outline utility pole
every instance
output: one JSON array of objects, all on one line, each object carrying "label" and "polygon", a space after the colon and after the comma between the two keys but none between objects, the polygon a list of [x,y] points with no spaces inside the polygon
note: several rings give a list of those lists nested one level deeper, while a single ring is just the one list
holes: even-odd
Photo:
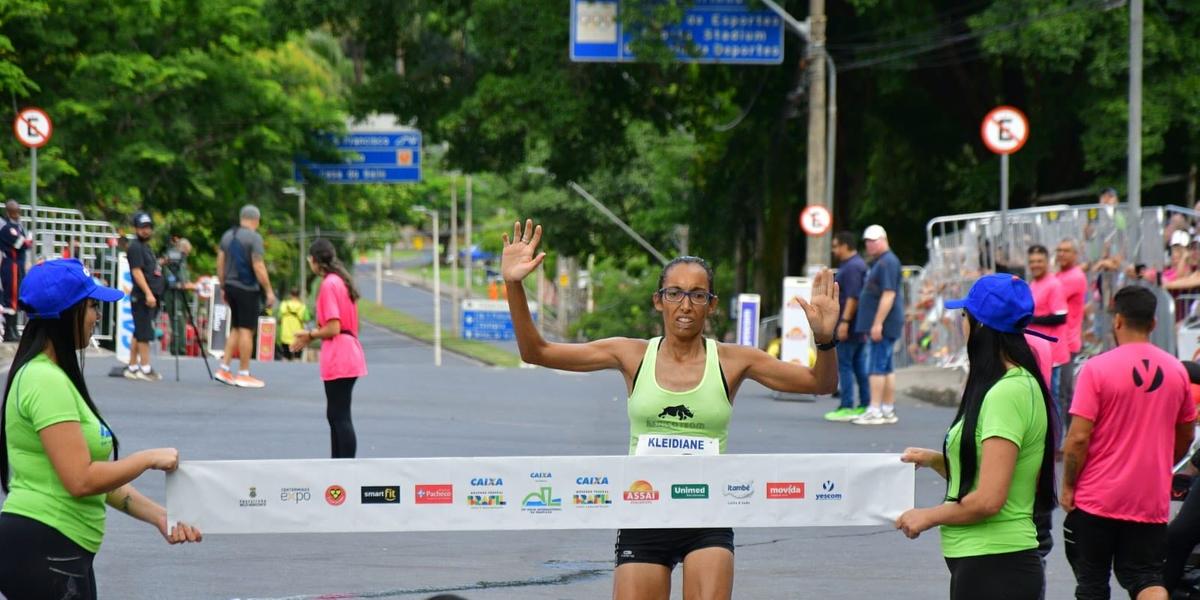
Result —
[{"label": "utility pole", "polygon": [[466,186],[465,209],[466,216],[465,233],[465,244],[467,251],[465,262],[465,295],[468,299],[473,296],[472,292],[473,286],[473,245],[472,241],[473,227],[473,181],[471,175],[466,175]]},{"label": "utility pole", "polygon": [[1132,257],[1134,263],[1139,262],[1141,241],[1141,194],[1142,130],[1142,81],[1143,59],[1143,0],[1130,0],[1130,10],[1129,57],[1130,71],[1129,75],[1127,175],[1128,199],[1131,216],[1134,221]]},{"label": "utility pole", "polygon": [[460,336],[459,309],[458,251],[458,245],[457,241],[458,233],[457,175],[451,175],[451,201],[450,224],[450,242],[449,242],[451,257],[450,263],[451,267],[451,286],[453,330],[456,337]]},{"label": "utility pole", "polygon": [[[825,44],[826,33],[825,0],[810,0],[809,41],[807,56],[809,75],[808,101],[809,105],[806,184],[806,205],[821,205],[831,210],[826,193],[826,138],[827,124]],[[816,266],[828,264],[831,256],[830,232],[818,236],[807,236],[806,272]]]}]

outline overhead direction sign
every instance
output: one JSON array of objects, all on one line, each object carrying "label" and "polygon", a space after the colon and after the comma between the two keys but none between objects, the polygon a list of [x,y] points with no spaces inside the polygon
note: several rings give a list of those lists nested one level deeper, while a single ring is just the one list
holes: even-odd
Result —
[{"label": "overhead direction sign", "polygon": [[405,128],[389,131],[353,131],[342,137],[331,137],[331,141],[346,159],[345,163],[311,163],[304,161],[297,161],[296,180],[303,180],[302,168],[308,170],[329,184],[404,183],[421,182],[422,133],[418,130]]},{"label": "overhead direction sign", "polygon": [[[675,52],[678,62],[763,65],[777,65],[783,63],[784,47],[783,21],[771,10],[750,10],[744,0],[694,0],[693,5],[685,10],[682,20],[653,35],[662,36]],[[626,29],[620,21],[620,0],[572,0],[570,56],[574,62],[632,62],[637,60],[632,47],[638,32]]]},{"label": "overhead direction sign", "polygon": [[40,148],[48,142],[52,134],[53,125],[47,114],[39,108],[31,107],[23,109],[19,112],[13,123],[14,132],[20,143],[30,148]]},{"label": "overhead direction sign", "polygon": [[801,228],[807,235],[814,236],[820,236],[825,234],[832,228],[832,217],[830,211],[825,207],[821,205],[808,205],[801,213],[799,220]]},{"label": "overhead direction sign", "polygon": [[1019,109],[1009,106],[1000,106],[989,112],[985,117],[981,125],[981,135],[984,143],[991,152],[1002,155],[1014,153],[1022,148],[1029,136],[1029,130],[1027,118]]}]

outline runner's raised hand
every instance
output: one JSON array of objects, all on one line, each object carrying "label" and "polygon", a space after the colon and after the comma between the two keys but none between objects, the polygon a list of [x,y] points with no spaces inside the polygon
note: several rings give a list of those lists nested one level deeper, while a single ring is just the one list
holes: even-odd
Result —
[{"label": "runner's raised hand", "polygon": [[833,339],[838,321],[840,317],[839,292],[838,284],[834,280],[833,273],[828,269],[824,269],[815,277],[812,288],[811,299],[806,301],[802,298],[797,298],[805,312],[815,340],[820,343],[826,343]]},{"label": "runner's raised hand", "polygon": [[542,263],[545,257],[545,253],[536,253],[537,247],[541,240],[542,230],[540,225],[535,227],[532,219],[527,219],[523,228],[519,220],[515,222],[511,239],[507,233],[503,235],[503,250],[501,260],[501,275],[506,282],[517,282],[522,280]]}]

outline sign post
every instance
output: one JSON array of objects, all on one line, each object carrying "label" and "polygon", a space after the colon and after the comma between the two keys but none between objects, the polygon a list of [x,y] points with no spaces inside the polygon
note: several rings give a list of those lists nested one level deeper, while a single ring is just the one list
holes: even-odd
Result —
[{"label": "sign post", "polygon": [[996,107],[986,115],[981,126],[981,136],[986,147],[992,152],[1000,155],[1001,162],[1000,175],[1001,238],[1003,242],[1003,253],[1009,253],[1007,229],[1009,178],[1009,155],[1021,149],[1028,139],[1029,130],[1027,117],[1018,109],[1010,106]]},{"label": "sign post", "polygon": [[738,345],[748,346],[757,348],[759,344],[760,314],[761,308],[761,297],[757,294],[739,294],[737,298],[738,329],[737,340]]},{"label": "sign post", "polygon": [[31,172],[30,195],[31,210],[30,227],[29,233],[34,239],[34,246],[36,256],[37,240],[36,226],[37,212],[37,149],[47,144],[53,132],[53,126],[52,122],[46,113],[37,107],[28,107],[19,112],[13,124],[14,132],[20,143],[30,148],[31,156],[30,168]]},{"label": "sign post", "polygon": [[799,223],[803,231],[810,236],[821,236],[828,233],[832,226],[832,216],[828,208],[822,205],[808,205],[801,213],[799,219]]}]

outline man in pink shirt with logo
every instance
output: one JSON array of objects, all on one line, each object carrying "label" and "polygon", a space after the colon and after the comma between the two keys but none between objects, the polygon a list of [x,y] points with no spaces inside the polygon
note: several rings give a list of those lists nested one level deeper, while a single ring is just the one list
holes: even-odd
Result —
[{"label": "man in pink shirt with logo", "polygon": [[1087,276],[1078,263],[1078,244],[1073,238],[1065,238],[1056,247],[1056,261],[1058,268],[1056,277],[1061,285],[1067,306],[1067,321],[1065,327],[1065,337],[1070,355],[1067,367],[1061,374],[1060,389],[1055,391],[1060,399],[1060,415],[1064,424],[1069,424],[1069,409],[1074,393],[1074,366],[1082,348],[1082,331],[1088,288]]},{"label": "man in pink shirt with logo", "polygon": [[1073,418],[1064,446],[1064,471],[1059,502],[1067,513],[1063,526],[1066,554],[1077,580],[1076,599],[1109,599],[1110,568],[1131,597],[1140,600],[1168,600],[1168,592],[1162,583],[1173,464],[1182,458],[1192,442],[1196,410],[1192,401],[1188,374],[1179,360],[1148,342],[1155,325],[1156,297],[1147,287],[1127,286],[1114,296],[1113,330],[1118,347],[1089,360],[1081,370],[1070,412]]},{"label": "man in pink shirt with logo", "polygon": [[1068,306],[1060,283],[1049,271],[1049,252],[1043,245],[1034,245],[1029,248],[1027,265],[1031,279],[1029,283],[1034,299],[1034,316],[1028,328],[1059,340],[1052,343],[1052,381],[1047,382],[1056,407],[1061,407],[1062,401],[1059,395],[1059,391],[1062,367],[1070,361],[1070,353],[1069,346],[1065,338],[1068,313]]}]

